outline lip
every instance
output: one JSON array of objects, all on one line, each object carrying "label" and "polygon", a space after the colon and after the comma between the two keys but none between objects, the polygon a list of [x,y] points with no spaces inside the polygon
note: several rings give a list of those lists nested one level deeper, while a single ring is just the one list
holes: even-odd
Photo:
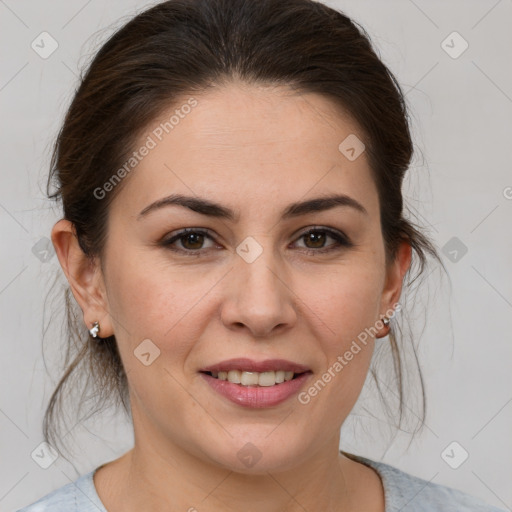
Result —
[{"label": "lip", "polygon": [[298,393],[312,374],[309,370],[293,379],[276,385],[267,387],[259,386],[244,386],[215,378],[205,373],[200,373],[201,376],[213,390],[230,401],[240,406],[257,409],[266,408],[278,405],[287,400]]},{"label": "lip", "polygon": [[257,361],[246,358],[234,358],[217,363],[199,370],[201,372],[227,371],[234,370],[258,372],[259,373],[269,371],[277,371],[281,370],[286,371],[292,371],[295,373],[301,373],[311,371],[308,367],[288,360],[280,359],[269,359],[262,361]]}]

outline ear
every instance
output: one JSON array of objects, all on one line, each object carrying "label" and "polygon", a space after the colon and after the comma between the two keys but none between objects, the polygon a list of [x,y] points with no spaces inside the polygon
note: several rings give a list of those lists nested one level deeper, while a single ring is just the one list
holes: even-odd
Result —
[{"label": "ear", "polygon": [[109,312],[103,277],[98,258],[91,259],[82,250],[79,244],[73,224],[64,218],[55,224],[52,230],[51,239],[61,266],[65,274],[74,297],[82,311],[85,324],[89,330],[97,320],[100,326],[99,337],[104,338],[113,335],[112,323]]},{"label": "ear", "polygon": [[412,247],[407,241],[402,241],[397,251],[396,258],[388,264],[386,272],[386,279],[381,298],[381,317],[387,314],[391,314],[396,309],[395,305],[399,300],[401,293],[405,274],[410,266],[412,255]]}]

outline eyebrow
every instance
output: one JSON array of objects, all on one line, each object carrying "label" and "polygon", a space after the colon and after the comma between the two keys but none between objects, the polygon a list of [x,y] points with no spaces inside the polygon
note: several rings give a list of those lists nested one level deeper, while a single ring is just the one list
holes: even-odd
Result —
[{"label": "eyebrow", "polygon": [[[156,201],[144,208],[138,215],[137,220],[140,220],[149,213],[158,209],[170,206],[181,206],[203,215],[228,220],[234,222],[238,222],[239,218],[239,214],[233,210],[212,201],[198,197],[188,196],[178,194],[174,194]],[[312,199],[301,202],[292,203],[283,211],[282,218],[284,220],[300,216],[305,214],[325,211],[337,207],[349,207],[365,215],[369,215],[365,207],[352,197],[342,194],[337,194]]]}]

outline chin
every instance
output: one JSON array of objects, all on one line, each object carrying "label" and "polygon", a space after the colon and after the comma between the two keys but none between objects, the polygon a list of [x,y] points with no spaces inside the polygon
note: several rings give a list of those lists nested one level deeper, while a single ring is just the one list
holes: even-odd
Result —
[{"label": "chin", "polygon": [[281,436],[270,437],[267,432],[259,436],[244,435],[243,437],[234,437],[229,445],[224,447],[217,445],[215,453],[210,452],[210,456],[213,462],[228,470],[244,474],[263,475],[269,472],[278,472],[292,469],[305,457],[304,440],[300,441],[301,436],[297,436],[297,442],[291,442],[289,437],[287,441]]}]

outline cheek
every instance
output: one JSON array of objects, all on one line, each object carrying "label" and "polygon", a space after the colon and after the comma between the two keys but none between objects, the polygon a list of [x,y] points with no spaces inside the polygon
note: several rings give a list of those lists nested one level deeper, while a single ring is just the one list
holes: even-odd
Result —
[{"label": "cheek", "polygon": [[114,234],[110,234],[108,246],[106,268],[109,308],[114,317],[114,322],[119,324],[115,334],[124,337],[136,338],[142,336],[149,337],[166,323],[168,329],[172,326],[173,312],[180,303],[178,298],[183,295],[185,284],[177,272],[169,279],[169,269],[160,268],[144,251],[130,246],[130,244]]},{"label": "cheek", "polygon": [[219,280],[219,276],[211,272],[188,272],[176,267],[165,266],[150,260],[147,256],[125,253],[125,255],[117,254],[116,265],[112,265],[109,274],[109,305],[115,328],[116,334],[121,351],[129,355],[144,339],[149,339],[155,343],[163,355],[167,352],[172,354],[171,360],[178,361],[186,355],[200,335],[201,323],[200,318],[204,312],[204,305],[208,303],[207,294]]},{"label": "cheek", "polygon": [[[195,324],[190,322],[190,313],[204,291],[181,277],[176,272],[166,275],[165,271],[131,258],[131,264],[123,265],[123,259],[118,259],[118,265],[110,272],[110,284],[109,301],[111,305],[116,337],[123,365],[127,374],[131,393],[135,394],[139,407],[149,407],[145,414],[153,414],[155,408],[162,407],[167,411],[177,410],[182,402],[182,392],[177,371],[191,350],[198,335],[195,329]],[[150,353],[144,362],[144,353]]]},{"label": "cheek", "polygon": [[310,280],[302,286],[301,296],[310,298],[304,302],[324,324],[326,332],[330,333],[337,348],[347,343],[365,329],[373,325],[378,319],[380,300],[381,276],[372,265],[347,265],[347,266],[327,273]]},{"label": "cheek", "polygon": [[[317,406],[324,410],[323,414],[341,421],[351,410],[359,395],[366,379],[373,352],[374,344],[371,327],[375,325],[379,313],[381,276],[376,270],[376,265],[366,264],[348,266],[312,280],[302,291],[304,297],[310,298],[304,311],[311,319],[320,318],[318,336],[324,356],[324,366],[317,378],[316,389],[310,389],[311,393],[319,398],[308,397],[313,401],[318,399]],[[310,309],[315,315],[306,312]]]}]

